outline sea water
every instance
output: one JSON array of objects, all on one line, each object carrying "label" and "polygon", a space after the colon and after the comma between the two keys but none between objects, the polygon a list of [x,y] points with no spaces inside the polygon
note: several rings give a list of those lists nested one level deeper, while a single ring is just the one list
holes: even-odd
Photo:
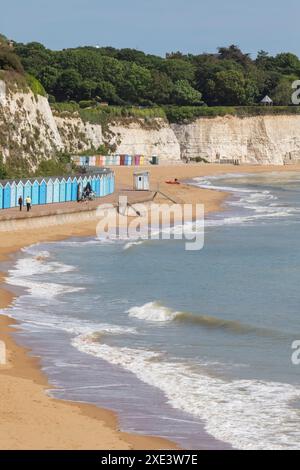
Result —
[{"label": "sea water", "polygon": [[121,428],[128,431],[157,435],[172,439],[185,448],[296,449],[300,447],[300,367],[292,363],[292,342],[300,338],[299,286],[300,279],[300,173],[273,173],[269,174],[239,175],[193,179],[190,184],[232,193],[222,212],[207,217],[204,248],[199,251],[185,251],[185,242],[180,240],[130,241],[117,240],[109,242],[93,239],[76,239],[27,247],[10,267],[7,282],[22,289],[21,295],[6,313],[21,321],[22,331],[15,335],[41,357],[43,368],[54,388],[49,391],[51,396],[95,404],[113,409],[119,414]]}]

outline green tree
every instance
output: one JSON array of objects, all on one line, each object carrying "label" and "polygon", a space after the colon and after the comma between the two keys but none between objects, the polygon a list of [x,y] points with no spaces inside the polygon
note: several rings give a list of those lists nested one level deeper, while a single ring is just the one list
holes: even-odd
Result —
[{"label": "green tree", "polygon": [[180,80],[175,83],[173,94],[173,98],[175,103],[181,105],[197,105],[201,103],[201,97],[202,97],[201,93],[193,88],[187,80]]},{"label": "green tree", "polygon": [[67,69],[61,73],[57,80],[55,87],[55,93],[59,101],[64,101],[75,100],[79,98],[79,91],[82,83],[80,74],[75,70],[71,69]]}]

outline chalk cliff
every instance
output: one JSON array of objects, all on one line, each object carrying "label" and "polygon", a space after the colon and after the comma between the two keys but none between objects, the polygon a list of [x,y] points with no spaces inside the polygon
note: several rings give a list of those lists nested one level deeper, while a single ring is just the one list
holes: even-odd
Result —
[{"label": "chalk cliff", "polygon": [[277,115],[275,116],[266,116],[246,117],[242,118],[230,116],[211,118],[200,118],[190,124],[172,124],[171,126],[180,144],[182,158],[190,158],[201,157],[213,162],[219,158],[237,158],[243,163],[274,164],[279,164],[300,159],[300,115]]},{"label": "chalk cliff", "polygon": [[53,112],[46,97],[35,95],[30,91],[9,91],[4,81],[0,79],[0,153],[5,159],[24,159],[34,168],[41,159],[50,157],[60,151],[76,153],[91,149],[97,149],[104,143],[117,153],[131,154],[158,155],[162,161],[176,161],[187,158],[193,159],[199,157],[211,162],[219,158],[239,159],[242,163],[275,164],[291,163],[300,160],[300,115],[282,115],[247,117],[242,118],[231,116],[208,118],[199,118],[192,122],[179,124],[170,124],[162,118],[142,119],[124,118],[107,123],[103,129],[102,125],[83,121],[78,114]]}]

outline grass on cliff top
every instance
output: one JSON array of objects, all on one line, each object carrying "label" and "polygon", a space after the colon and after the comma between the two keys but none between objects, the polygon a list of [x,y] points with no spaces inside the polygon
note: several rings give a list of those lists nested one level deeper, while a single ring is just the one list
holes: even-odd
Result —
[{"label": "grass on cliff top", "polygon": [[55,103],[51,104],[52,109],[62,114],[71,114],[78,113],[84,122],[89,122],[93,124],[99,124],[103,125],[114,120],[121,120],[127,118],[144,119],[144,120],[156,118],[161,118],[166,120],[166,115],[164,109],[160,107],[146,108],[119,106],[98,106],[82,108],[78,103],[72,102],[65,103]]},{"label": "grass on cliff top", "polygon": [[52,108],[60,114],[72,114],[77,113],[82,118],[84,122],[89,122],[93,124],[100,124],[105,126],[109,122],[116,120],[121,120],[127,118],[143,119],[146,121],[155,118],[160,118],[167,120],[171,123],[182,123],[191,122],[198,118],[203,117],[209,118],[227,116],[250,117],[256,116],[285,115],[300,114],[300,106],[275,106],[267,107],[259,105],[255,106],[231,107],[185,106],[170,106],[146,108],[119,106],[98,106],[82,108],[77,102],[67,102],[65,103],[57,103],[51,104]]},{"label": "grass on cliff top", "polygon": [[48,95],[42,85],[36,78],[29,74],[21,74],[16,72],[12,70],[0,70],[0,79],[6,83],[8,90],[14,93],[20,92],[27,93],[30,89],[35,96],[39,95],[45,97]]},{"label": "grass on cliff top", "polygon": [[205,106],[197,107],[187,106],[183,107],[173,106],[167,106],[164,108],[167,118],[170,123],[178,123],[191,122],[196,119],[201,117],[205,117],[209,118],[226,116],[249,117],[261,116],[280,115],[300,114],[300,106],[264,106],[258,105],[256,106],[230,107],[209,107]]}]

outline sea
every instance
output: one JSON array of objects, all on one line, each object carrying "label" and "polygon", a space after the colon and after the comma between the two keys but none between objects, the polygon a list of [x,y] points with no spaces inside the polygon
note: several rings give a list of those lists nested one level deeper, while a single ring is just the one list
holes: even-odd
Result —
[{"label": "sea", "polygon": [[288,172],[255,174],[229,174],[212,177],[201,177],[188,181],[192,185],[231,193],[221,211],[206,217],[204,247],[198,251],[186,251],[184,239],[154,240],[76,238],[26,247],[4,267],[8,272],[6,283],[19,294],[13,305],[2,312],[18,320],[22,328],[14,334],[18,342],[30,348],[34,356],[40,357],[42,367],[49,380],[48,394],[52,397],[92,404],[113,410],[118,414],[120,428],[125,431],[168,438],[186,449],[300,449],[300,367],[295,360],[300,333],[300,173]]}]

